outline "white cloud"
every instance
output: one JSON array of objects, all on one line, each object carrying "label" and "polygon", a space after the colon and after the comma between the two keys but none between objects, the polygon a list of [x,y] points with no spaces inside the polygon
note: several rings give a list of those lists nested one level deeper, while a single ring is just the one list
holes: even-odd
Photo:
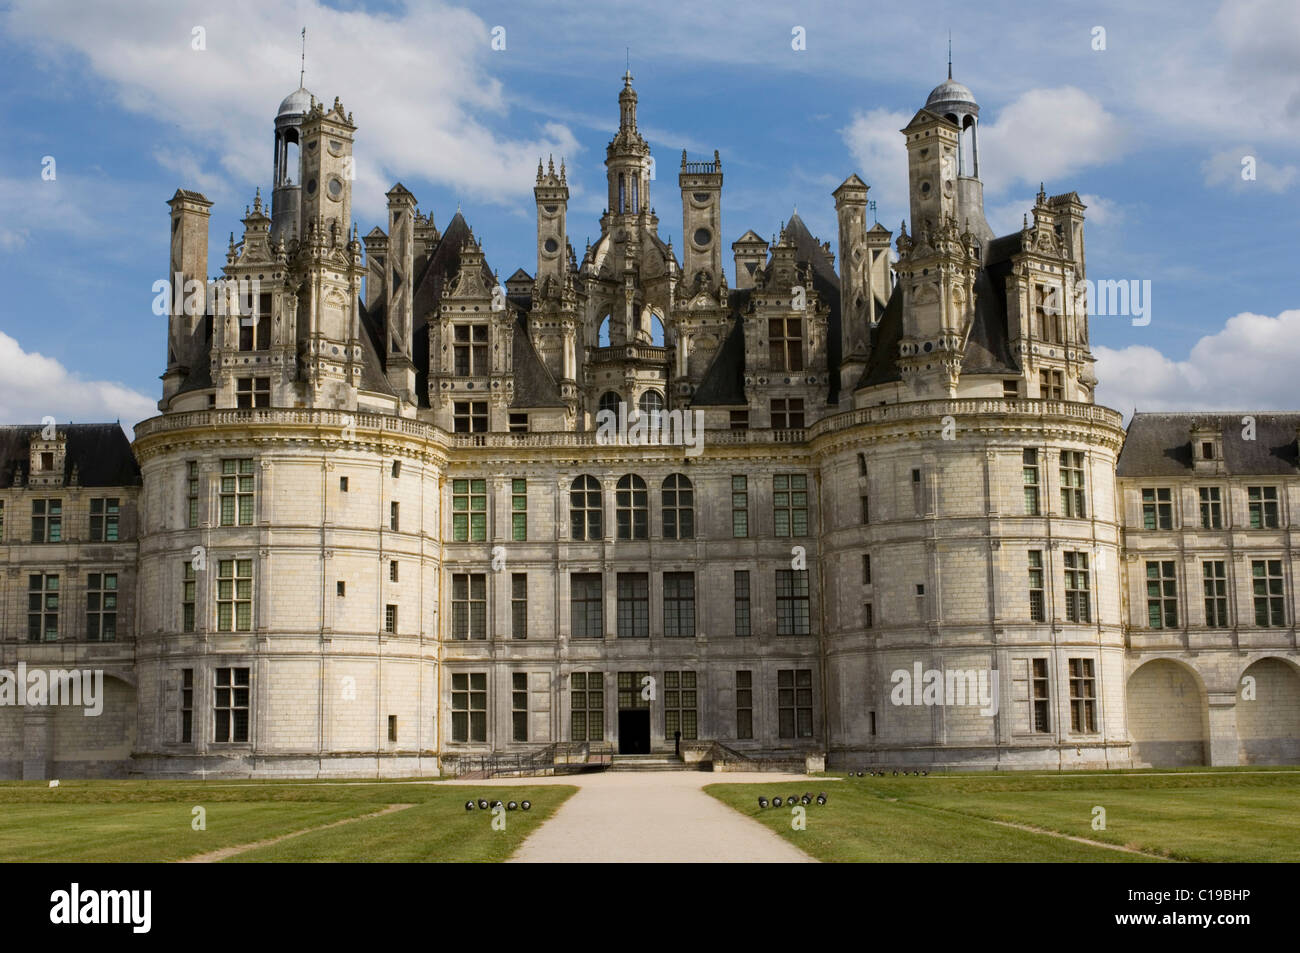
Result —
[{"label": "white cloud", "polygon": [[69,371],[58,360],[33,352],[24,351],[17,340],[0,330],[0,366],[5,368],[4,382],[0,389],[0,421],[31,424],[40,422],[46,416],[52,416],[59,422],[97,422],[115,418],[121,420],[129,435],[135,423],[158,413],[156,401],[117,382],[86,380]]},{"label": "white cloud", "polygon": [[[574,155],[578,143],[567,127],[554,123],[509,137],[492,131],[491,122],[509,111],[491,57],[508,55],[490,50],[490,26],[474,13],[443,4],[415,5],[390,16],[335,9],[316,0],[285,6],[242,0],[202,6],[158,0],[132,6],[129,29],[115,7],[75,3],[70,0],[17,0],[3,19],[7,34],[28,40],[56,58],[71,54],[67,62],[86,85],[106,80],[108,89],[127,110],[156,117],[175,136],[149,149],[172,172],[216,166],[237,180],[240,191],[251,193],[253,183],[268,185],[271,172],[271,127],[277,105],[298,83],[299,29],[307,23],[307,87],[328,104],[338,95],[358,126],[354,205],[361,213],[382,219],[387,189],[398,179],[422,177],[486,201],[506,202],[530,192],[539,154]],[[193,50],[190,36],[196,25],[205,29],[206,49]],[[207,148],[216,161],[203,161],[196,153]]]},{"label": "white cloud", "polygon": [[1295,368],[1300,362],[1300,309],[1291,309],[1273,317],[1246,312],[1230,318],[1220,332],[1200,338],[1183,361],[1172,360],[1153,347],[1141,345],[1118,349],[1096,346],[1098,386],[1097,402],[1125,412],[1173,410],[1268,410],[1295,407]]},{"label": "white cloud", "polygon": [[[1236,190],[1245,190],[1253,187],[1276,193],[1285,191],[1300,171],[1293,165],[1280,165],[1263,159],[1255,148],[1249,144],[1221,151],[1202,162],[1201,169],[1206,187],[1213,187],[1225,185]],[[1247,159],[1251,160],[1254,179],[1243,179]]]},{"label": "white cloud", "polygon": [[897,222],[908,216],[908,169],[905,141],[900,131],[909,123],[914,113],[878,108],[855,114],[849,125],[841,130],[841,134],[857,165],[857,170],[870,187],[869,198],[880,203],[877,210],[879,220],[892,229],[897,229]]}]

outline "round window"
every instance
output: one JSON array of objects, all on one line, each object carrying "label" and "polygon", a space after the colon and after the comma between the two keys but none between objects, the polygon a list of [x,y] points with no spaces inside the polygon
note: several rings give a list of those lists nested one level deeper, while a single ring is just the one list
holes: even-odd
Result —
[{"label": "round window", "polygon": [[545,205],[544,208],[545,212],[549,214],[554,214],[557,210],[559,206],[552,204],[550,205]]},{"label": "round window", "polygon": [[344,190],[343,182],[338,177],[332,177],[327,184],[327,190],[330,198],[337,201],[342,197]]},{"label": "round window", "polygon": [[315,194],[317,189],[317,183],[316,179],[312,178],[307,182],[306,189],[309,194]]},{"label": "round window", "polygon": [[557,241],[553,238],[547,238],[544,243],[544,248],[547,253],[555,253],[559,248]]},{"label": "round window", "polygon": [[705,203],[709,201],[709,193],[705,192],[696,192],[692,194],[694,199],[697,203]]},{"label": "round window", "polygon": [[923,195],[927,195],[931,191],[931,186],[929,182],[923,182],[920,186],[920,191]]},{"label": "round window", "polygon": [[696,245],[701,246],[705,246],[710,243],[712,236],[710,230],[706,228],[700,228],[695,231],[693,238]]}]

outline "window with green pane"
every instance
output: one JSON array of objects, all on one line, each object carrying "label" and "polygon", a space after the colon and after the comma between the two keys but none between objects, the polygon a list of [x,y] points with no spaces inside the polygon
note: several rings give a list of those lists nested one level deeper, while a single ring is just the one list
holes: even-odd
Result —
[{"label": "window with green pane", "polygon": [[199,522],[199,501],[200,495],[199,466],[196,461],[189,461],[187,465],[186,483],[187,505],[187,525],[191,528],[197,527]]},{"label": "window with green pane", "polygon": [[1281,560],[1254,560],[1252,564],[1252,579],[1256,626],[1284,626],[1283,580]]},{"label": "window with green pane", "polygon": [[680,730],[682,739],[693,740],[697,738],[698,725],[696,672],[691,671],[665,671],[664,679],[665,740],[674,741],[675,733]]},{"label": "window with green pane", "polygon": [[571,741],[603,741],[604,711],[603,672],[576,672],[571,675]]},{"label": "window with green pane", "polygon": [[453,541],[484,541],[486,537],[486,481],[482,479],[453,479]]},{"label": "window with green pane", "polygon": [[195,570],[192,562],[186,561],[183,565],[182,627],[183,632],[194,632],[196,624],[196,596],[197,580]]},{"label": "window with green pane", "polygon": [[453,673],[452,678],[452,741],[457,742],[486,742],[487,685],[485,673]]},{"label": "window with green pane", "polygon": [[253,461],[250,457],[243,459],[222,459],[222,470],[220,494],[220,526],[244,525],[252,525],[254,508],[254,488]]},{"label": "window with green pane", "polygon": [[1022,462],[1024,501],[1024,511],[1026,515],[1036,516],[1040,514],[1040,471],[1037,449],[1027,448],[1022,450]]},{"label": "window with green pane", "polygon": [[511,479],[511,507],[512,541],[527,541],[527,485],[525,479]]},{"label": "window with green pane", "polygon": [[218,631],[227,632],[236,631],[240,632],[251,631],[252,607],[252,559],[227,559],[218,561],[217,599]]},{"label": "window with green pane", "polygon": [[90,573],[87,580],[86,638],[90,641],[114,641],[116,634],[118,577],[116,573]]},{"label": "window with green pane", "polygon": [[808,531],[808,507],[807,478],[806,474],[776,474],[773,479],[774,533],[778,536],[806,536]]},{"label": "window with green pane", "polygon": [[748,538],[748,506],[747,477],[743,475],[732,475],[732,512],[733,538]]},{"label": "window with green pane", "polygon": [[1177,594],[1174,561],[1147,561],[1146,566],[1148,623],[1151,628],[1171,628],[1178,626],[1177,607]]}]

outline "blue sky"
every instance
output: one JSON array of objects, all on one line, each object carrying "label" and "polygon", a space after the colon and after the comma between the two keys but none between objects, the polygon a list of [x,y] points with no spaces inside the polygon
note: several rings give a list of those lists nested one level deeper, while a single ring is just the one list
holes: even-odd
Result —
[{"label": "blue sky", "polygon": [[[256,186],[270,187],[272,122],[279,100],[298,85],[299,29],[308,27],[306,85],[322,100],[339,96],[358,124],[353,209],[362,233],[384,222],[384,191],[400,179],[442,226],[460,205],[500,275],[535,267],[532,187],[538,154],[566,158],[571,188],[569,231],[579,256],[604,204],[603,149],[617,126],[620,81],[628,55],[640,98],[639,121],[659,163],[652,194],[663,234],[680,246],[681,214],[675,174],[683,147],[700,159],[719,149],[724,166],[723,229],[727,245],[749,228],[770,237],[795,207],[814,233],[835,244],[832,190],[853,171],[869,182],[881,221],[896,232],[906,210],[902,126],[946,73],[948,29],[953,33],[954,76],[972,89],[981,106],[981,146],[988,218],[998,234],[1017,228],[1042,179],[1049,194],[1073,190],[1086,197],[1088,277],[1151,281],[1152,321],[1142,328],[1121,317],[1092,320],[1101,401],[1121,409],[1298,407],[1290,370],[1300,356],[1300,217],[1294,213],[1300,189],[1300,6],[1291,2],[1037,4],[955,4],[643,3],[293,4],[156,2],[89,7],[60,0],[17,0],[0,6],[0,104],[6,132],[0,151],[0,362],[9,383],[0,390],[0,421],[120,419],[128,425],[153,412],[165,355],[165,320],[151,314],[152,286],[167,271],[167,200],[177,187],[197,189],[213,200],[211,272],[218,274],[227,242]],[[506,50],[490,48],[495,26],[505,27]],[[1255,159],[1256,179],[1241,179],[1242,157]],[[803,27],[807,49],[792,50],[793,28]],[[55,158],[55,179],[41,178],[46,156]]]}]

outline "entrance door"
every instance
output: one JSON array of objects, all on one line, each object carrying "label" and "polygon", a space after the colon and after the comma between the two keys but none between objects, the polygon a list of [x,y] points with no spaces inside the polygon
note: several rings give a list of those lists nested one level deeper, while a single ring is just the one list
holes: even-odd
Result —
[{"label": "entrance door", "polygon": [[650,729],[649,710],[624,710],[619,712],[619,753],[624,754],[648,754],[650,750]]},{"label": "entrance door", "polygon": [[650,750],[650,702],[646,685],[648,672],[618,672],[618,749],[620,754],[648,754]]}]

